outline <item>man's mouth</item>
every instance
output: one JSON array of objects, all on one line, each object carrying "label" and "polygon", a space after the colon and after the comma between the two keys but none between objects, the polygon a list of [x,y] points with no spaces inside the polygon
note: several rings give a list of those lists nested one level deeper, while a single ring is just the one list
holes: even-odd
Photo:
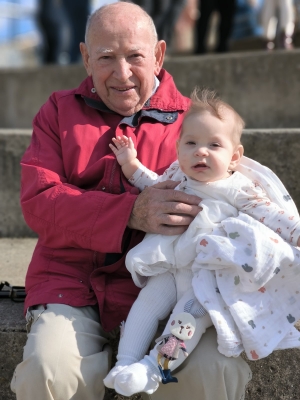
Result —
[{"label": "man's mouth", "polygon": [[121,92],[126,92],[133,89],[135,87],[133,86],[131,87],[113,87],[114,90]]}]

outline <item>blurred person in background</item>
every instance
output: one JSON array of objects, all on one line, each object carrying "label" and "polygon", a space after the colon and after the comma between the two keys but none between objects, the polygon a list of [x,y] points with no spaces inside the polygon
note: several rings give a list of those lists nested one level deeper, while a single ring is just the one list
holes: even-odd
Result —
[{"label": "blurred person in background", "polygon": [[55,63],[64,64],[75,63],[81,61],[81,55],[79,47],[80,42],[84,42],[85,30],[87,20],[90,10],[90,2],[87,0],[41,0],[38,2],[37,21],[42,37],[42,53],[41,58],[43,64]]},{"label": "blurred person in background", "polygon": [[262,11],[262,22],[266,47],[269,50],[273,50],[275,47],[288,50],[293,49],[293,37],[295,26],[295,13],[293,0],[264,0]]},{"label": "blurred person in background", "polygon": [[176,23],[174,32],[173,49],[175,52],[182,53],[193,52],[194,46],[194,37],[195,23],[199,16],[198,4],[198,0],[186,0],[186,4],[183,9]]},{"label": "blurred person in background", "polygon": [[152,18],[154,22],[157,32],[159,40],[165,40],[168,46],[172,46],[172,40],[176,23],[185,5],[187,0],[137,0],[132,2],[138,5],[144,9]]},{"label": "blurred person in background", "polygon": [[200,16],[196,22],[196,26],[195,39],[196,43],[195,50],[195,54],[203,54],[207,52],[206,42],[207,38],[210,18],[214,11],[218,11],[220,18],[216,34],[217,36],[217,42],[215,50],[217,53],[227,52],[229,48],[229,40],[231,35],[236,6],[236,0],[199,0],[199,8]]},{"label": "blurred person in background", "polygon": [[260,13],[263,2],[263,0],[236,0],[236,10],[234,18],[233,27],[232,32],[231,39],[236,40],[252,37],[261,37],[263,33],[259,18]]}]

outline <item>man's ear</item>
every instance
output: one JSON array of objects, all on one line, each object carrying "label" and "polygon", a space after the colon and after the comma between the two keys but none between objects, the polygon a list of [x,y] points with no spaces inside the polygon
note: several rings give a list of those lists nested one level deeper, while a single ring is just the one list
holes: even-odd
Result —
[{"label": "man's ear", "polygon": [[156,76],[158,76],[162,67],[166,50],[166,42],[162,40],[161,40],[156,44],[155,53],[155,58],[156,58],[154,74]]},{"label": "man's ear", "polygon": [[80,45],[80,50],[82,57],[85,68],[88,75],[89,76],[91,76],[91,70],[89,62],[89,55],[87,45],[85,43],[81,42]]},{"label": "man's ear", "polygon": [[242,145],[240,143],[236,148],[234,153],[233,154],[229,167],[229,170],[235,170],[235,169],[238,165],[239,164],[244,153],[244,149]]}]

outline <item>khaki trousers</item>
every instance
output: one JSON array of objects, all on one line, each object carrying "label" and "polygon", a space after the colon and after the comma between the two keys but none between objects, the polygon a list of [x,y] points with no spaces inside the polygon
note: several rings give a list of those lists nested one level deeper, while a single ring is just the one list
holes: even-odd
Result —
[{"label": "khaki trousers", "polygon": [[217,336],[214,327],[209,327],[201,338],[199,344],[182,364],[177,369],[172,372],[172,376],[178,377],[178,383],[161,384],[156,392],[152,395],[142,394],[142,400],[181,400],[185,399],[192,400],[243,400],[245,395],[245,386],[252,379],[252,375],[249,365],[240,357],[235,358],[223,356],[217,349]]},{"label": "khaki trousers", "polygon": [[[108,344],[108,335],[102,330],[97,309],[93,307],[76,308],[64,305],[49,304],[46,310],[41,306],[31,312],[33,319],[27,342],[24,348],[23,360],[16,368],[11,384],[12,391],[16,393],[17,400],[31,400],[35,399],[48,400],[102,400],[104,396],[104,390],[103,379],[110,368],[111,350]],[[160,400],[181,400],[185,398],[192,400],[239,400],[243,398],[246,384],[251,378],[251,371],[246,362],[240,358],[228,358],[220,354],[217,350],[216,331],[210,327],[202,337],[199,344],[190,356],[173,374],[178,378],[179,382],[160,386],[156,393],[150,396],[143,394],[143,399]]]}]

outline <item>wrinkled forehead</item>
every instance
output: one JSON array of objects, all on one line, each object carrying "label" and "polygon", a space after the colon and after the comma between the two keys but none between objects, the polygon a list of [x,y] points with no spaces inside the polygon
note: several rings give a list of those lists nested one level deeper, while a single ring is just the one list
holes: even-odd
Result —
[{"label": "wrinkled forehead", "polygon": [[101,40],[101,38],[110,39],[116,39],[121,40],[126,38],[130,40],[138,40],[139,38],[149,45],[149,43],[153,44],[155,43],[153,31],[151,28],[149,20],[142,15],[137,13],[130,15],[126,11],[124,14],[115,12],[113,13],[101,14],[94,17],[90,24],[87,34],[87,38],[88,42],[95,40]]}]

